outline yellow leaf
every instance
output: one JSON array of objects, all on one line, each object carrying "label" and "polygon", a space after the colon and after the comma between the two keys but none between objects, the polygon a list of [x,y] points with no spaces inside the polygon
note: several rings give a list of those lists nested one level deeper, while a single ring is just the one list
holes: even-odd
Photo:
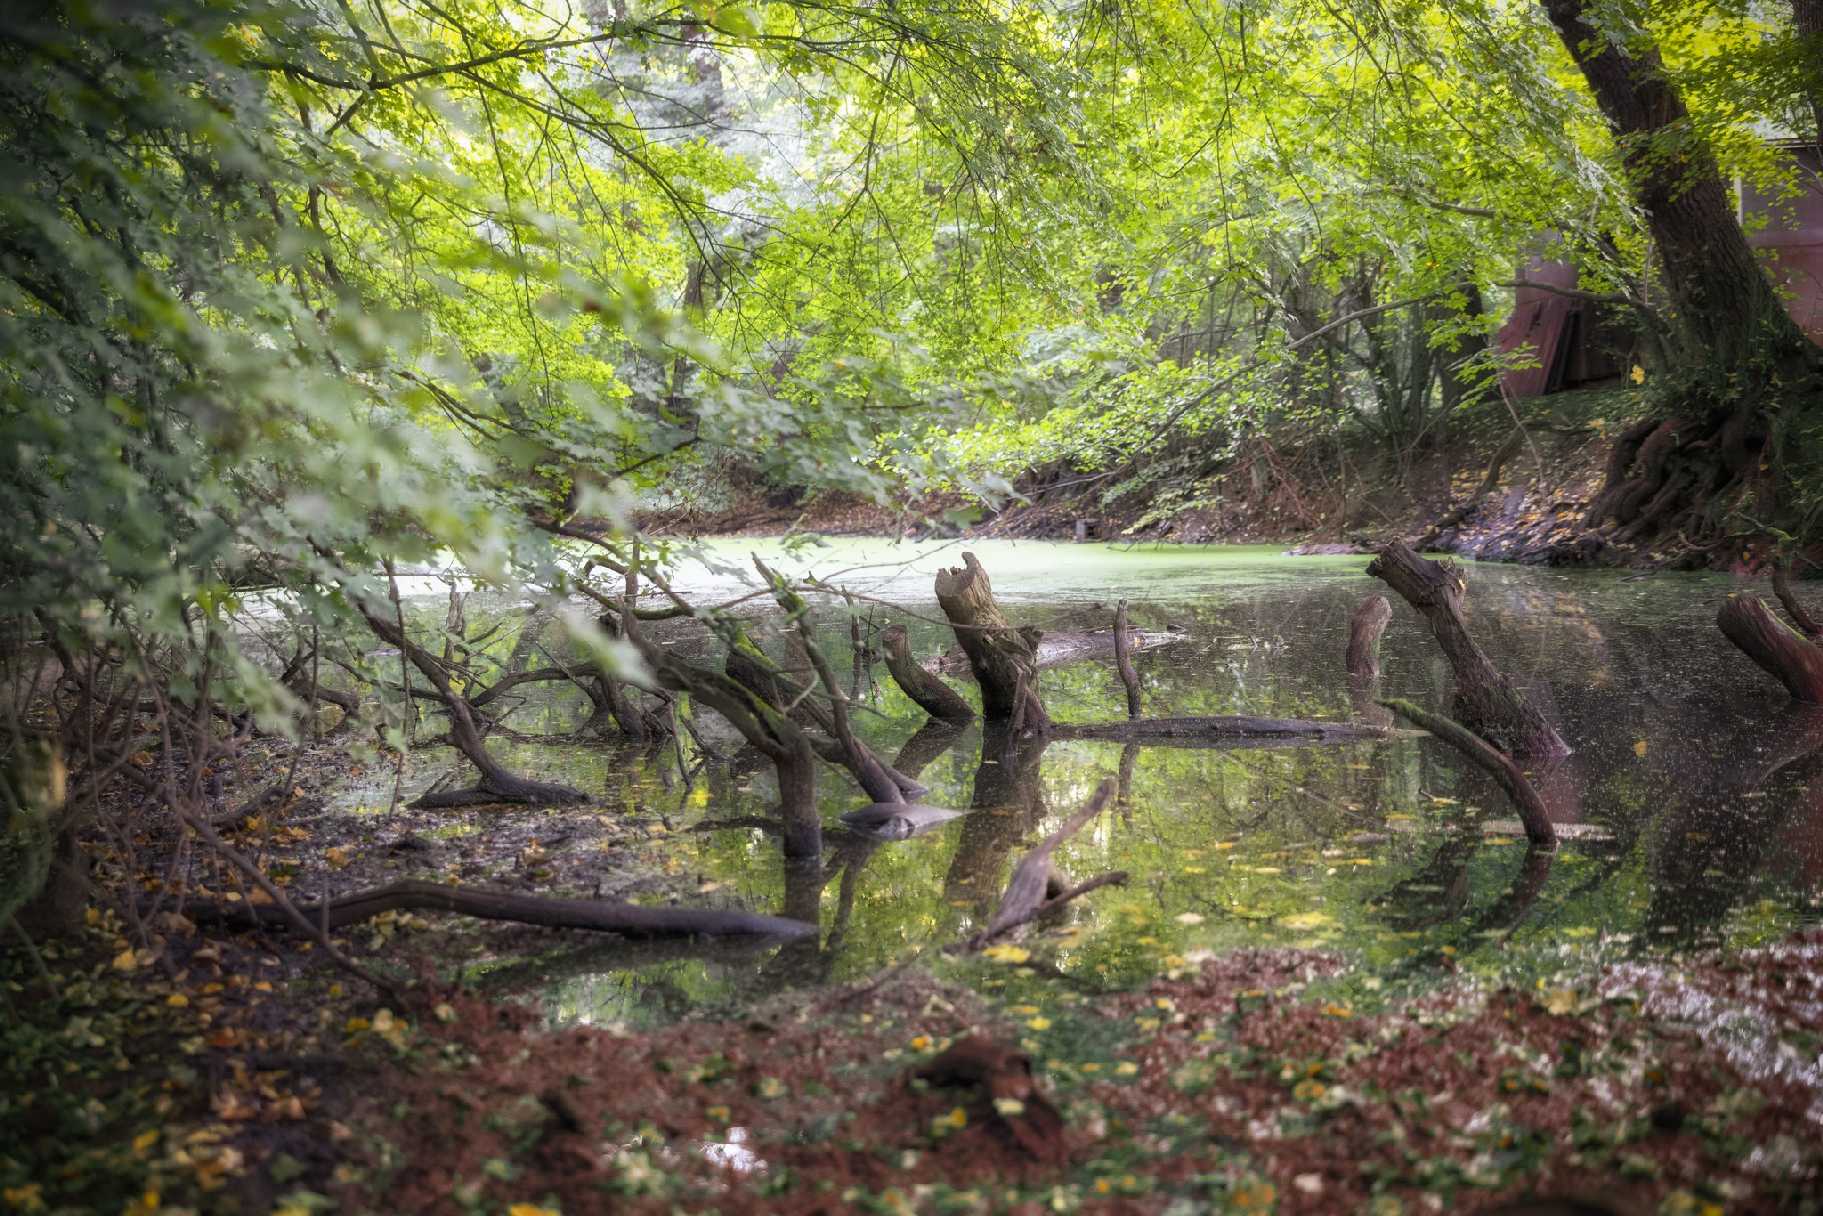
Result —
[{"label": "yellow leaf", "polygon": [[180,993],[174,993],[167,997],[166,1002],[167,1006],[176,1007],[186,1007],[189,1003],[188,997]]},{"label": "yellow leaf", "polygon": [[559,1209],[528,1203],[516,1203],[509,1206],[508,1210],[508,1216],[560,1216]]},{"label": "yellow leaf", "polygon": [[1648,742],[1644,739],[1640,739],[1633,744],[1633,749],[1636,756],[1643,759],[1647,755],[1648,749]]},{"label": "yellow leaf", "polygon": [[1311,911],[1285,917],[1281,923],[1287,928],[1298,929],[1310,929],[1332,924],[1334,919],[1327,914],[1317,911]]},{"label": "yellow leaf", "polygon": [[136,969],[138,965],[134,949],[128,948],[113,958],[111,965],[115,970],[128,971]]},{"label": "yellow leaf", "polygon": [[1551,1014],[1562,1015],[1573,1012],[1577,1004],[1577,995],[1572,989],[1552,989],[1544,995],[1543,1005],[1546,1011]]},{"label": "yellow leaf", "polygon": [[997,962],[1016,965],[1027,962],[1030,958],[1030,950],[1014,945],[995,945],[982,950],[984,956]]}]

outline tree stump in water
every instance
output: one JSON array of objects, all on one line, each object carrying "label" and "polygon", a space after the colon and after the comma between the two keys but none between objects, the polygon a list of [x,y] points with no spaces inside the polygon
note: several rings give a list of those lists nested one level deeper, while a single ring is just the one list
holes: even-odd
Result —
[{"label": "tree stump in water", "polygon": [[984,717],[991,722],[1018,722],[1023,731],[1043,731],[1050,722],[1037,692],[1036,650],[1040,632],[1034,628],[1015,629],[1006,620],[995,601],[986,571],[973,553],[963,553],[964,567],[940,570],[935,579],[935,593],[957,636],[981,691]]},{"label": "tree stump in water", "polygon": [[910,654],[907,631],[902,625],[895,624],[886,628],[881,635],[886,653],[886,665],[891,676],[900,689],[933,718],[940,721],[964,723],[974,719],[974,708],[939,677],[918,664]]},{"label": "tree stump in water", "polygon": [[1457,711],[1467,726],[1513,756],[1531,760],[1551,759],[1569,754],[1570,749],[1543,715],[1498,671],[1469,633],[1463,618],[1462,598],[1466,585],[1456,565],[1422,558],[1404,542],[1396,541],[1386,546],[1368,567],[1368,574],[1381,579],[1427,620],[1456,677]]},{"label": "tree stump in water", "polygon": [[1783,684],[1794,700],[1808,704],[1823,704],[1823,648],[1806,640],[1776,617],[1762,600],[1755,596],[1729,595],[1717,612],[1717,625],[1728,638],[1760,667]]},{"label": "tree stump in water", "polygon": [[1391,712],[1376,702],[1381,671],[1379,661],[1380,639],[1393,614],[1389,602],[1382,594],[1367,596],[1357,607],[1351,618],[1349,639],[1345,655],[1345,667],[1352,709],[1356,718],[1373,726],[1390,727],[1393,721]]}]

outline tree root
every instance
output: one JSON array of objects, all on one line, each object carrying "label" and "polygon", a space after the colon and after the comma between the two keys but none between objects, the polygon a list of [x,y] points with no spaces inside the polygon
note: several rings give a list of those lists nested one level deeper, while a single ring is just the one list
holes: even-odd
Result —
[{"label": "tree root", "polygon": [[1557,835],[1544,802],[1514,760],[1462,725],[1440,715],[1432,714],[1405,700],[1391,699],[1380,702],[1387,708],[1455,748],[1473,763],[1491,775],[1513,801],[1530,842],[1540,848],[1555,847]]}]

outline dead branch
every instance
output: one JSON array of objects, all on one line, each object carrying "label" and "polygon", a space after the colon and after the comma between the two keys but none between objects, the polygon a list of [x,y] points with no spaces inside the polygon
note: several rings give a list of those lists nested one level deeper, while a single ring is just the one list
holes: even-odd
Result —
[{"label": "dead branch", "polygon": [[1772,586],[1776,597],[1800,632],[1813,643],[1823,638],[1823,624],[1819,624],[1798,599],[1793,588],[1789,564],[1782,559],[1775,565],[1772,580]]},{"label": "dead branch", "polygon": [[903,625],[895,624],[886,628],[881,635],[886,654],[886,666],[895,683],[907,697],[926,711],[933,719],[949,722],[966,723],[976,716],[973,707],[937,675],[915,662],[910,653],[907,632]]},{"label": "dead branch", "polygon": [[1486,735],[1519,757],[1542,760],[1566,756],[1570,750],[1548,720],[1498,671],[1467,630],[1461,601],[1467,585],[1457,565],[1422,558],[1401,540],[1385,546],[1368,567],[1368,573],[1381,579],[1426,618],[1455,675],[1458,712],[1470,728]]},{"label": "dead branch", "polygon": [[1518,811],[1529,841],[1537,847],[1554,847],[1557,841],[1556,832],[1542,799],[1514,760],[1462,725],[1440,715],[1429,713],[1407,700],[1391,699],[1380,702],[1385,707],[1454,747],[1473,763],[1491,775],[1507,794]]}]

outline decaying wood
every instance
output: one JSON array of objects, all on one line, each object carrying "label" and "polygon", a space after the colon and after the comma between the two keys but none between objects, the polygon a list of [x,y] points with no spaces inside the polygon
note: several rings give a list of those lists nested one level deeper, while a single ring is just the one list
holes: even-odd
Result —
[{"label": "decaying wood", "polygon": [[965,948],[978,949],[992,939],[1029,920],[1046,901],[1046,894],[1052,867],[1051,856],[1060,844],[1100,814],[1115,793],[1114,779],[1104,779],[1088,802],[1068,820],[1020,859],[1013,871],[996,912],[985,930],[967,943]]},{"label": "decaying wood", "polygon": [[[308,923],[333,931],[393,911],[443,912],[477,918],[551,927],[583,929],[639,938],[697,935],[720,936],[747,935],[795,938],[817,933],[816,926],[794,920],[734,910],[649,907],[617,902],[540,897],[407,880],[318,902],[295,905]],[[185,905],[185,913],[193,922],[234,927],[297,928],[293,920],[279,906],[192,900]]]},{"label": "decaying wood", "polygon": [[1128,625],[1127,602],[1122,598],[1117,605],[1115,628],[1113,632],[1116,666],[1125,690],[1129,719],[1139,719],[1142,709],[1141,686],[1131,658],[1131,638]]},{"label": "decaying wood", "polygon": [[938,676],[917,663],[911,656],[907,632],[903,625],[895,624],[886,628],[881,635],[886,654],[886,666],[894,681],[905,694],[935,719],[959,723],[973,720],[975,713],[973,707]]},{"label": "decaying wood", "polygon": [[984,718],[999,722],[1019,721],[1023,730],[1041,733],[1049,721],[1037,691],[1037,647],[1042,634],[1034,628],[1015,629],[1007,621],[995,601],[986,571],[973,553],[963,553],[963,567],[940,570],[935,577],[935,595],[952,626],[981,691]]},{"label": "decaying wood", "polygon": [[1472,730],[1487,737],[1512,754],[1531,761],[1568,756],[1570,749],[1542,713],[1499,672],[1471,636],[1464,621],[1462,599],[1466,585],[1458,566],[1422,558],[1403,542],[1396,541],[1384,547],[1368,567],[1368,573],[1382,580],[1427,619],[1434,635],[1455,673],[1458,713]]},{"label": "decaying wood", "polygon": [[1478,767],[1489,773],[1507,794],[1517,810],[1529,841],[1535,846],[1550,847],[1557,843],[1557,834],[1542,799],[1514,760],[1462,725],[1440,715],[1429,713],[1407,700],[1393,699],[1381,702],[1385,707],[1454,747]]},{"label": "decaying wood", "polygon": [[1772,580],[1772,586],[1776,597],[1799,631],[1813,643],[1823,639],[1823,626],[1808,611],[1796,595],[1792,583],[1789,565],[1783,560],[1775,565]]},{"label": "decaying wood", "polygon": [[1251,740],[1332,743],[1385,739],[1389,732],[1381,727],[1352,723],[1236,716],[1205,716],[1193,717],[1137,719],[1087,723],[1053,723],[1050,736],[1060,739],[1085,739],[1186,746],[1231,744]]},{"label": "decaying wood", "polygon": [[1823,704],[1823,648],[1806,640],[1776,617],[1763,601],[1754,595],[1729,595],[1718,610],[1717,624],[1723,633],[1756,664],[1782,683],[1795,700],[1808,704]]}]

